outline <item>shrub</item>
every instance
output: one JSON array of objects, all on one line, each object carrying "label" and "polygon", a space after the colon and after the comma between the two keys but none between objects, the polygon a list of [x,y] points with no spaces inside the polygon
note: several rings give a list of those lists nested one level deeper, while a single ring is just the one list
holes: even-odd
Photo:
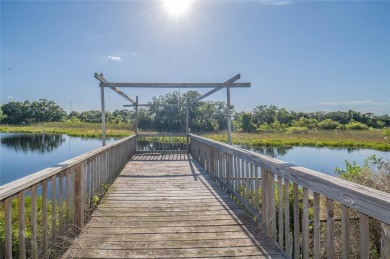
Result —
[{"label": "shrub", "polygon": [[318,122],[318,127],[322,129],[328,130],[332,130],[337,129],[340,125],[339,123],[330,119],[326,119],[324,120],[319,123]]},{"label": "shrub", "polygon": [[308,128],[306,127],[293,127],[295,126],[287,128],[286,133],[295,134],[304,134],[308,133]]},{"label": "shrub", "polygon": [[263,123],[265,124],[261,124],[256,130],[257,132],[262,133],[273,132],[273,129],[271,125],[267,123]]},{"label": "shrub", "polygon": [[360,122],[352,121],[350,123],[346,124],[346,128],[349,130],[368,130],[369,128],[368,126]]}]

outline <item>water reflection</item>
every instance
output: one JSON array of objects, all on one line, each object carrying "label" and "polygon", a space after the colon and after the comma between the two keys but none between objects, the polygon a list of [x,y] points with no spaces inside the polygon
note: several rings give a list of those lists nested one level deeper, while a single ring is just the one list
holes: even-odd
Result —
[{"label": "water reflection", "polygon": [[9,149],[15,150],[16,152],[21,151],[25,153],[30,151],[42,154],[49,153],[58,148],[65,142],[65,138],[61,135],[49,134],[21,134],[19,135],[1,136],[1,144]]},{"label": "water reflection", "polygon": [[286,155],[288,151],[293,149],[293,147],[284,146],[278,147],[259,147],[253,148],[255,147],[247,146],[237,145],[237,147],[242,148],[248,150],[275,158],[284,156]]}]

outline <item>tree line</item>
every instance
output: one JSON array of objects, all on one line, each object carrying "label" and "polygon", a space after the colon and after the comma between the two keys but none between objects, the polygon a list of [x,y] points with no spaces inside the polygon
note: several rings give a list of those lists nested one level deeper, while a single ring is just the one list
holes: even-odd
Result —
[{"label": "tree line", "polygon": [[[381,128],[390,127],[390,115],[377,115],[370,113],[363,113],[351,110],[347,111],[327,112],[322,111],[314,112],[299,112],[289,111],[284,108],[279,108],[274,105],[259,105],[250,112],[239,112],[231,105],[232,122],[233,130],[243,132],[305,132],[312,129],[341,130],[347,129],[354,130],[363,130],[371,128]],[[36,123],[60,121],[97,123],[101,123],[101,110],[81,111],[71,111],[69,114],[55,102],[42,99],[34,102],[27,101],[21,102],[15,101],[2,105],[0,111],[0,120],[1,124],[24,125],[30,125]],[[185,132],[185,106],[187,99],[190,103],[202,95],[196,91],[189,91],[185,93],[175,92],[152,98],[151,104],[176,104],[183,105],[178,107],[152,106],[145,108],[139,108],[138,115],[138,128],[145,131],[176,132]],[[192,104],[189,110],[191,132],[212,132],[227,130],[227,119],[226,115],[227,103],[220,101],[199,101]],[[110,112],[106,112],[106,119],[108,123],[134,125],[136,116],[135,111],[123,109]]]}]

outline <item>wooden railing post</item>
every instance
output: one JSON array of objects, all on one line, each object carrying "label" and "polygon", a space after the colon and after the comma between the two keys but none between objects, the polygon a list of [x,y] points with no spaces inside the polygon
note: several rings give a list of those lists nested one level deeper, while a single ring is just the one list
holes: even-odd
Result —
[{"label": "wooden railing post", "polygon": [[381,258],[385,259],[390,258],[390,225],[384,224],[386,223],[381,223]]},{"label": "wooden railing post", "polygon": [[84,178],[85,162],[82,162],[75,167],[75,187],[74,194],[75,192],[74,215],[74,224],[81,230],[84,226],[84,210],[85,206],[84,197]]}]

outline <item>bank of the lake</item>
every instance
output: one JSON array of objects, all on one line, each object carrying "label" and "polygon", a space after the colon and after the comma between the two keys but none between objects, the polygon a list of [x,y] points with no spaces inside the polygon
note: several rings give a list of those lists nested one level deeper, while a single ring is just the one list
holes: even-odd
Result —
[{"label": "bank of the lake", "polygon": [[[364,148],[385,151],[390,151],[390,139],[383,134],[383,130],[377,129],[369,130],[315,130],[304,133],[282,133],[284,132],[255,134],[251,133],[242,133],[232,132],[233,143],[239,145],[243,145],[255,147],[266,146],[271,146],[275,147],[284,146],[332,147],[349,148]],[[67,134],[68,136],[89,137],[101,137],[101,124],[97,123],[50,122],[52,123],[41,123],[28,126],[0,125],[0,132],[37,133]],[[125,137],[134,134],[131,124],[109,124],[106,125],[107,137]],[[206,137],[223,142],[227,142],[227,132],[220,132],[222,133],[202,134]]]}]

